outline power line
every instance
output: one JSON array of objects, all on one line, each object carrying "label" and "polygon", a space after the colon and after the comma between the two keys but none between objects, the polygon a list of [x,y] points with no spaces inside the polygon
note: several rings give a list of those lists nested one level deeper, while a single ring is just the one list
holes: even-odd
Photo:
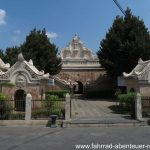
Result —
[{"label": "power line", "polygon": [[114,2],[123,14],[125,17],[126,13],[125,12],[121,6],[118,2],[117,0],[113,0]]}]

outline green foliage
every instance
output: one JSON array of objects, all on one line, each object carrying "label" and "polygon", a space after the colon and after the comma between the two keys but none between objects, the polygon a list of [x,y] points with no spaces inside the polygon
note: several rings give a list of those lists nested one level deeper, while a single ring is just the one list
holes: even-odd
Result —
[{"label": "green foliage", "polygon": [[65,98],[65,96],[68,92],[69,94],[69,92],[65,90],[61,90],[51,91],[50,90],[46,92],[46,97],[50,95],[56,95],[60,98]]},{"label": "green foliage", "polygon": [[47,118],[51,115],[57,115],[60,119],[60,117],[64,116],[63,111],[62,111],[64,108],[64,104],[60,99],[58,96],[54,95],[49,95],[46,100],[43,101],[43,103],[42,108],[39,108],[33,111],[32,113],[32,117],[36,119],[37,118]]},{"label": "green foliage", "polygon": [[47,95],[46,100],[57,101],[61,100],[60,99],[57,95]]},{"label": "green foliage", "polygon": [[30,33],[31,34],[27,35],[26,40],[23,44],[22,43],[21,50],[26,60],[32,59],[34,63],[35,66],[40,70],[44,70],[44,71],[49,73],[52,75],[54,75],[60,72],[61,68],[61,58],[59,58],[57,57],[58,49],[55,44],[52,44],[48,38],[46,34],[46,29],[40,30],[33,29]]},{"label": "green foliage", "polygon": [[138,59],[141,58],[144,60],[150,59],[150,35],[148,30],[145,26],[143,20],[140,20],[139,17],[133,16],[131,12],[132,11],[127,8],[125,17],[123,17],[117,16],[113,23],[111,28],[110,28],[106,34],[106,37],[101,41],[99,50],[97,53],[100,62],[102,66],[106,69],[108,74],[115,77],[120,75],[124,72],[129,72],[134,68],[137,63]]},{"label": "green foliage", "polygon": [[42,109],[38,109],[32,112],[32,117],[36,119],[39,118],[49,118],[50,115],[54,115],[54,114],[58,116],[59,117],[61,117],[62,113],[61,115],[61,110],[56,109],[58,110],[52,109],[54,110],[48,110],[44,108],[40,108]]},{"label": "green foliage", "polygon": [[59,58],[57,57],[58,49],[55,44],[51,43],[49,38],[47,37],[45,29],[41,30],[33,29],[27,36],[25,41],[21,46],[17,47],[8,48],[6,49],[5,58],[4,60],[12,65],[17,61],[17,57],[20,52],[22,52],[24,56],[25,59],[28,60],[32,59],[35,66],[40,70],[44,70],[44,71],[49,73],[52,75],[54,75],[60,72],[61,68],[61,58]]},{"label": "green foliage", "polygon": [[59,101],[60,100],[58,96],[56,95],[47,95],[46,98],[45,102],[44,100],[44,105],[46,108],[47,109],[51,109],[54,105],[55,102],[53,101]]},{"label": "green foliage", "polygon": [[3,119],[1,120],[9,118],[10,113],[11,115],[12,107],[10,103],[7,99],[7,96],[2,93],[0,93],[0,120]]},{"label": "green foliage", "polygon": [[13,114],[9,115],[9,120],[24,120],[25,118],[25,113],[19,112],[15,113],[11,113]]},{"label": "green foliage", "polygon": [[58,115],[59,118],[63,116],[64,116],[63,111],[62,111],[64,108],[64,102],[62,101],[61,100],[57,95],[48,95],[45,101],[44,99],[42,102],[42,107],[40,108],[38,108],[32,112],[32,117],[36,119],[37,118],[47,118],[51,115]]},{"label": "green foliage", "polygon": [[3,61],[5,56],[5,55],[2,49],[0,49],[0,57]]},{"label": "green foliage", "polygon": [[126,94],[119,94],[117,98],[118,101],[122,104],[123,103],[130,104],[132,100],[133,102],[135,95],[135,93],[131,92],[130,92]]},{"label": "green foliage", "polygon": [[121,110],[118,112],[130,114],[132,118],[135,118],[135,103],[134,98],[136,93],[132,92],[128,92],[127,94],[119,94],[117,98],[117,99],[119,103],[118,109],[119,108],[118,110]]},{"label": "green foliage", "polygon": [[36,119],[37,118],[46,118],[44,117],[48,118],[50,114],[48,110],[46,109],[40,108],[42,109],[39,109],[32,111],[32,117]]},{"label": "green foliage", "polygon": [[6,49],[4,59],[5,62],[10,63],[11,66],[17,61],[17,57],[20,52],[21,52],[21,48],[19,47],[10,47]]},{"label": "green foliage", "polygon": [[115,93],[115,97],[118,98],[118,94],[119,95],[122,93],[120,89],[117,89]]},{"label": "green foliage", "polygon": [[0,101],[2,101],[7,100],[7,96],[2,93],[0,93]]}]

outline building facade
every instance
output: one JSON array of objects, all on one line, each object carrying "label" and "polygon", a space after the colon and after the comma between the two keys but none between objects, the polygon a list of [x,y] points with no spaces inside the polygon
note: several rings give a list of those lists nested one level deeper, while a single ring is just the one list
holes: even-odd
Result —
[{"label": "building facade", "polygon": [[144,96],[150,96],[150,60],[146,61],[144,61],[141,59],[139,59],[137,66],[129,73],[125,73],[124,71],[123,75],[126,83],[127,89],[127,91],[134,91],[140,93]]},{"label": "building facade", "polygon": [[[0,61],[0,87],[1,92],[7,96],[8,98],[9,99],[14,100],[15,110],[19,110],[17,111],[24,110],[25,108],[25,102],[26,96],[29,92],[31,95],[33,100],[40,100],[45,99],[45,92],[51,89],[53,85],[49,85],[50,82],[54,80],[55,84],[55,89],[62,89],[67,88],[67,83],[61,80],[55,79],[48,74],[50,73],[46,73],[46,75],[43,70],[41,71],[38,70],[34,65],[32,60],[26,61],[23,56],[21,52],[18,56],[18,60],[17,61],[11,68],[9,64],[5,64],[1,58]],[[24,105],[20,105],[21,102]]]},{"label": "building facade", "polygon": [[[29,93],[31,94],[33,99],[45,99],[44,95],[46,91],[51,90],[58,90],[63,89],[68,90],[72,90],[72,92],[81,94],[91,90],[92,91],[106,91],[111,88],[109,80],[105,77],[106,71],[102,68],[96,55],[92,53],[91,49],[86,48],[84,44],[81,41],[79,36],[75,35],[67,47],[61,50],[60,55],[62,59],[62,68],[61,72],[57,75],[51,76],[47,73],[46,75],[43,70],[39,71],[34,65],[32,60],[26,61],[21,53],[18,55],[18,59],[16,63],[12,66],[5,64],[0,58],[0,76],[1,92],[9,96],[9,98],[15,101],[25,99],[26,94]],[[54,84],[52,85],[50,80],[54,80]],[[4,86],[9,84],[14,86]]]},{"label": "building facade", "polygon": [[79,36],[75,35],[72,39],[68,46],[62,49],[60,53],[60,57],[62,58],[62,70],[59,74],[58,77],[61,79],[63,79],[68,82],[72,86],[74,93],[83,93],[89,85],[94,83],[97,79],[105,74],[105,72],[104,68],[102,68],[96,55],[92,53],[91,49],[85,47],[85,46],[82,41],[81,41]]},{"label": "building facade", "polygon": [[[1,59],[0,66],[1,70],[0,71],[0,81],[2,86],[3,84],[1,91],[2,89],[2,92],[10,97],[10,99],[24,99],[24,96],[28,93],[30,93],[32,95],[33,99],[41,99],[45,90],[45,86],[48,81],[49,77],[49,73],[45,74],[44,71],[39,71],[33,64],[32,60],[26,61],[21,53],[18,55],[18,59],[17,61],[11,68],[9,64],[4,64],[4,63]],[[11,85],[10,87],[8,86]],[[5,72],[4,70],[5,68]]]}]

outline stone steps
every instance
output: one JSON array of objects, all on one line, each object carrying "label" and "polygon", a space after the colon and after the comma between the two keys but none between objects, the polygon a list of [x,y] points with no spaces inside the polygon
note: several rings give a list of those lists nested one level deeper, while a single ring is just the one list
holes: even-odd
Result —
[{"label": "stone steps", "polygon": [[140,121],[134,120],[130,118],[127,117],[129,116],[124,116],[126,117],[108,117],[92,118],[82,118],[74,119],[66,121],[63,121],[63,127],[115,127],[113,126],[120,127],[125,127],[130,126],[128,127],[141,126],[146,126],[147,124],[147,122],[145,121]]}]

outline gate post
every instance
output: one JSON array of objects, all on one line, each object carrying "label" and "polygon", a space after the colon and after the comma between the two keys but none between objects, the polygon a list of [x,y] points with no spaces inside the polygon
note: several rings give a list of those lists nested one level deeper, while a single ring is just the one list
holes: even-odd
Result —
[{"label": "gate post", "polygon": [[137,120],[142,120],[142,107],[141,104],[142,106],[141,99],[141,95],[142,94],[138,93],[137,94],[135,97],[135,116]]},{"label": "gate post", "polygon": [[31,103],[32,97],[30,93],[28,93],[26,97],[26,103],[25,116],[25,120],[27,121],[31,120]]},{"label": "gate post", "polygon": [[69,120],[71,117],[71,112],[70,101],[71,101],[69,93],[66,94],[65,108],[65,120]]}]

